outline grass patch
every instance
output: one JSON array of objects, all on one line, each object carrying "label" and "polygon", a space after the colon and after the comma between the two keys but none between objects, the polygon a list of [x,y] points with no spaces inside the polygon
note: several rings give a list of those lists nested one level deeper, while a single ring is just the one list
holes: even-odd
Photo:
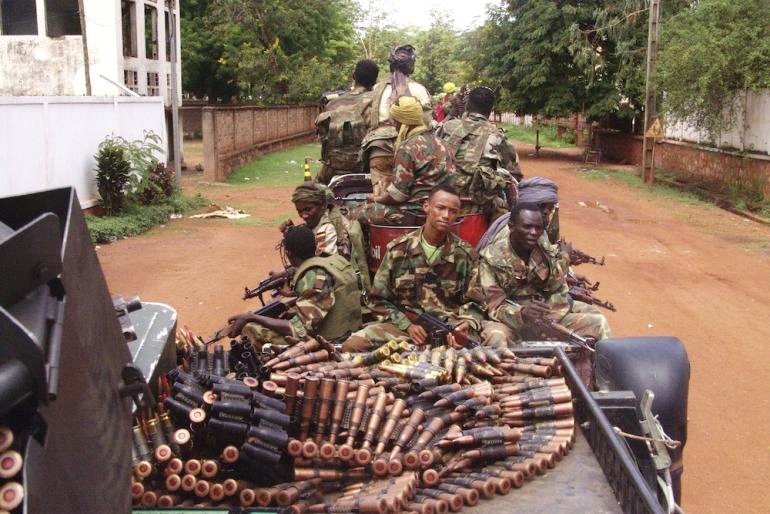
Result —
[{"label": "grass patch", "polygon": [[263,185],[273,187],[292,187],[302,183],[303,179],[305,157],[311,157],[311,174],[315,177],[321,168],[320,157],[320,144],[307,144],[268,154],[235,169],[233,173],[229,176],[227,182],[234,185]]},{"label": "grass patch", "polygon": [[199,195],[186,197],[178,192],[161,203],[147,206],[134,204],[127,206],[123,213],[117,216],[86,216],[86,221],[92,240],[94,244],[111,242],[121,238],[137,236],[156,226],[167,222],[171,214],[182,214],[196,210],[209,205],[209,200]]},{"label": "grass patch", "polygon": [[[570,129],[565,130],[564,136],[560,141],[556,136],[556,128],[552,126],[541,126],[540,129],[539,143],[541,147],[562,148],[566,148],[575,147],[574,142],[574,132]],[[534,145],[536,144],[536,134],[537,130],[533,127],[526,127],[522,125],[504,124],[502,126],[509,139],[516,141]]]},{"label": "grass patch", "polygon": [[[702,199],[695,194],[675,188],[665,184],[659,183],[649,186],[643,183],[641,177],[637,174],[624,170],[614,169],[581,168],[581,176],[588,180],[609,180],[621,183],[647,194],[663,198],[675,200],[689,205],[710,206],[710,203]],[[656,177],[673,179],[673,176],[660,171],[656,171]]]}]

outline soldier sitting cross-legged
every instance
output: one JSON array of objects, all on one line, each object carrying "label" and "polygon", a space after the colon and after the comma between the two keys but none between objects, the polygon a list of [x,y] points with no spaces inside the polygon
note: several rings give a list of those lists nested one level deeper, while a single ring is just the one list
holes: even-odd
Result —
[{"label": "soldier sitting cross-legged", "polygon": [[[449,230],[460,211],[460,198],[450,185],[438,185],[433,188],[422,206],[427,218],[423,227],[390,242],[381,264],[373,280],[370,298],[372,311],[379,317],[380,322],[369,325],[355,333],[343,344],[342,351],[369,351],[390,340],[411,340],[419,346],[428,343],[428,335],[424,327],[410,321],[403,311],[408,310],[417,314],[424,312],[451,324],[462,332],[478,333],[481,326],[482,313],[476,305],[467,304],[465,294],[476,258],[475,250]],[[451,344],[455,343],[455,338],[450,333],[446,340]]]}]

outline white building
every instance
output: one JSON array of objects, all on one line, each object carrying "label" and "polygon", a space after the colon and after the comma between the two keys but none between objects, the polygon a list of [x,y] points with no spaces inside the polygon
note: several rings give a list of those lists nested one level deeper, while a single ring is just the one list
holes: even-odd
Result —
[{"label": "white building", "polygon": [[[75,186],[83,208],[95,205],[99,200],[94,181],[94,155],[100,142],[111,133],[130,140],[142,138],[145,130],[151,130],[168,142],[167,127],[171,127],[171,77],[169,25],[173,6],[177,34],[179,34],[178,0],[0,0],[0,196],[70,185]],[[181,65],[177,59],[177,84],[178,98],[181,105]],[[82,33],[79,3],[83,4],[85,37]],[[123,85],[145,98],[128,97]],[[91,96],[87,98],[87,76],[90,77]],[[177,36],[177,56],[181,47]],[[87,52],[88,66],[84,65]]]},{"label": "white building", "polygon": [[[86,49],[84,48],[77,0],[0,0],[0,96],[77,96],[86,94],[86,69],[84,65],[84,49],[88,54],[91,96],[115,96],[122,92],[107,79],[123,84],[143,96],[163,96],[165,105],[170,105],[171,51],[169,40],[170,6],[177,3],[171,0],[82,0],[85,15]],[[177,92],[181,104],[181,62],[177,59]],[[179,34],[178,4],[174,6],[176,33]],[[177,56],[181,49],[180,40],[177,36]]]}]

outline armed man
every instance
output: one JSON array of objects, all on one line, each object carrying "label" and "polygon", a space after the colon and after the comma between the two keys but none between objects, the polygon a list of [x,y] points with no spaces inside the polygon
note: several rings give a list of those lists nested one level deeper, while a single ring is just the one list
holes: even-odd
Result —
[{"label": "armed man", "polygon": [[[370,286],[370,280],[363,241],[363,234],[358,222],[347,219],[334,202],[333,193],[324,185],[306,182],[296,188],[292,195],[292,200],[299,215],[303,220],[306,226],[314,231],[316,242],[316,255],[340,255],[352,263],[356,275],[360,277],[360,288],[366,292]],[[287,220],[280,225],[281,232],[294,225],[292,220]]]},{"label": "armed man", "polygon": [[454,171],[454,162],[450,153],[445,144],[432,133],[424,123],[423,112],[419,103],[415,98],[406,96],[398,99],[390,108],[391,116],[399,130],[395,145],[396,152],[393,170],[393,180],[381,194],[374,193],[370,198],[374,203],[366,204],[355,214],[362,225],[369,223],[392,225],[414,225],[423,215],[422,205],[433,187],[446,181]]},{"label": "armed man", "polygon": [[423,209],[427,217],[424,226],[389,243],[381,265],[373,280],[370,298],[372,311],[382,320],[354,333],[343,345],[343,351],[357,352],[370,350],[389,340],[411,340],[420,345],[428,343],[428,334],[423,325],[410,321],[408,314],[414,316],[425,312],[453,326],[455,334],[450,333],[447,338],[449,344],[456,344],[463,339],[461,334],[476,335],[481,327],[482,314],[478,306],[467,304],[465,295],[476,258],[475,250],[449,230],[460,211],[460,198],[452,187],[444,184],[435,186],[429,193]]},{"label": "armed man", "polygon": [[374,194],[379,195],[385,190],[392,179],[393,173],[394,146],[398,133],[391,116],[390,108],[401,96],[410,96],[416,98],[421,105],[425,127],[430,125],[432,108],[430,95],[425,87],[410,78],[414,70],[416,55],[414,47],[410,45],[401,45],[393,48],[388,58],[390,66],[390,75],[374,87],[370,123],[371,129],[362,142],[361,148],[364,161],[364,171],[370,173]]},{"label": "armed man", "polygon": [[353,73],[354,85],[353,89],[331,99],[316,120],[315,125],[322,144],[322,159],[323,165],[317,176],[317,181],[327,185],[335,175],[363,172],[360,148],[364,136],[377,125],[372,126],[372,88],[377,81],[378,69],[377,64],[370,60],[361,60],[356,65]]},{"label": "armed man", "polygon": [[340,255],[326,255],[316,256],[316,241],[312,230],[304,226],[286,228],[282,244],[286,258],[296,269],[285,294],[296,297],[296,303],[291,316],[287,319],[276,319],[249,312],[229,318],[229,338],[243,334],[254,344],[270,343],[277,345],[286,345],[293,341],[308,337],[321,336],[332,342],[340,342],[361,326],[360,290],[351,264]]},{"label": "armed man", "polygon": [[504,132],[489,120],[495,101],[495,96],[492,90],[484,86],[475,88],[469,92],[463,116],[447,120],[437,131],[438,136],[445,142],[455,158],[456,172],[450,176],[450,181],[462,197],[470,197],[473,204],[472,212],[484,212],[491,221],[509,212],[509,206],[500,194],[504,193],[515,198],[515,183],[522,178],[516,151],[506,138]]},{"label": "armed man", "polygon": [[485,336],[495,342],[526,339],[540,339],[559,335],[553,332],[554,328],[565,327],[583,338],[591,338],[597,341],[611,336],[609,324],[597,308],[568,298],[568,293],[566,261],[559,256],[558,249],[544,237],[544,222],[539,204],[520,203],[512,210],[509,224],[499,231],[492,241],[480,254],[478,270],[473,278],[469,297],[484,302],[489,317],[497,323],[486,323],[484,328]]}]

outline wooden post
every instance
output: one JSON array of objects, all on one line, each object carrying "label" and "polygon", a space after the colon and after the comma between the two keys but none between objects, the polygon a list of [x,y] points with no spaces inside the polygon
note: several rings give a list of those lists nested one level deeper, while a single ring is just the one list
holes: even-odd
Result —
[{"label": "wooden post", "polygon": [[656,85],[654,81],[654,75],[657,60],[660,10],[660,0],[650,0],[649,17],[648,42],[646,77],[644,140],[643,138],[643,160],[642,179],[645,184],[654,184],[654,151],[655,139],[647,135],[657,117],[656,106]]}]

